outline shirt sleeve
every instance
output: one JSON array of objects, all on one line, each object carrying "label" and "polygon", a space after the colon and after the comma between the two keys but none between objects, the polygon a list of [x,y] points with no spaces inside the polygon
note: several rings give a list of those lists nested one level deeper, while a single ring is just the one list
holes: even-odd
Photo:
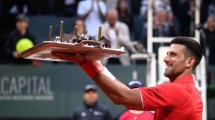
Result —
[{"label": "shirt sleeve", "polygon": [[142,98],[143,108],[145,110],[156,110],[158,108],[172,108],[182,104],[186,99],[187,98],[184,94],[183,92],[183,88],[180,87],[180,85],[178,85],[171,83],[167,83],[165,84],[159,85],[155,87],[145,88],[140,88],[141,93],[143,100]]},{"label": "shirt sleeve", "polygon": [[74,111],[72,116],[72,120],[78,120],[77,114],[76,111]]}]

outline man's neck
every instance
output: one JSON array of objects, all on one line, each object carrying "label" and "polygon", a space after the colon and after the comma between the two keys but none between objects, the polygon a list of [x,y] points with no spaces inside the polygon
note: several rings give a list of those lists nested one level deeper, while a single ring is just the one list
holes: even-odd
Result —
[{"label": "man's neck", "polygon": [[97,102],[91,104],[87,104],[85,101],[84,104],[87,108],[92,108],[96,106],[98,102],[97,100]]},{"label": "man's neck", "polygon": [[180,78],[184,76],[191,75],[192,75],[192,72],[185,72],[181,74],[176,77],[169,77],[171,83],[172,82],[173,82]]}]

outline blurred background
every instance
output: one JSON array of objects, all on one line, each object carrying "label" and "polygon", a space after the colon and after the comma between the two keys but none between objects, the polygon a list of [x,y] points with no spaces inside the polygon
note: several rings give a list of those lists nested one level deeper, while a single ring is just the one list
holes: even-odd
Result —
[{"label": "blurred background", "polygon": [[[203,120],[215,120],[215,56],[215,0],[0,0],[0,119],[4,120],[21,119],[31,120],[62,119],[72,119],[76,120],[75,115],[79,106],[95,107],[87,104],[85,94],[87,93],[85,87],[89,84],[93,84],[88,76],[79,68],[71,63],[63,62],[53,62],[29,60],[24,60],[17,55],[26,49],[44,41],[49,40],[49,32],[50,26],[53,26],[53,36],[59,35],[59,27],[60,21],[64,21],[64,32],[69,34],[74,32],[74,26],[78,26],[78,34],[81,35],[86,27],[88,35],[91,39],[96,39],[97,35],[98,27],[102,25],[102,35],[106,36],[111,42],[112,48],[119,48],[124,47],[127,53],[118,57],[106,59],[102,60],[103,64],[120,80],[127,85],[129,81],[140,80],[144,86],[152,86],[169,81],[163,75],[163,66],[162,59],[166,53],[169,44],[168,43],[173,37],[180,36],[186,36],[194,38],[201,44],[204,51],[204,57],[201,63],[194,73],[196,79],[195,83],[202,97],[204,105]],[[98,89],[98,97],[95,101],[104,105],[111,117],[106,117],[106,119],[117,119],[120,114],[127,109],[114,104]],[[85,114],[80,115],[85,116]]]}]

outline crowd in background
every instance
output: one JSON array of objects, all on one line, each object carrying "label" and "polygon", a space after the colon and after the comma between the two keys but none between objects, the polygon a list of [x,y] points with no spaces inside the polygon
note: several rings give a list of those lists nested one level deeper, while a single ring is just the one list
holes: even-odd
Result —
[{"label": "crowd in background", "polygon": [[[131,41],[139,41],[147,50],[147,13],[148,7],[153,7],[153,37],[163,37],[186,36],[194,36],[194,31],[197,29],[201,31],[201,42],[204,48],[209,50],[205,50],[205,54],[209,56],[209,64],[215,64],[215,56],[212,52],[215,48],[215,0],[202,0],[200,7],[195,4],[195,0],[153,0],[151,6],[148,6],[148,2],[151,0],[81,0],[45,0],[41,1],[37,0],[21,0],[17,1],[11,0],[0,0],[0,15],[9,14],[13,14],[17,15],[23,13],[30,16],[43,15],[48,15],[70,17],[77,17],[76,23],[84,27],[88,30],[88,34],[90,38],[96,38],[97,31],[94,29],[101,25],[103,26],[103,35],[107,36],[111,41],[113,48],[118,48],[122,46],[128,47]],[[120,63],[123,65],[130,65],[129,56],[130,55],[126,54],[117,60],[118,61],[112,59],[104,62],[105,64],[112,63]],[[200,9],[201,16],[200,21],[201,25],[195,25],[194,22],[195,13],[195,9]],[[157,53],[157,48],[162,45],[166,45],[162,43],[155,45],[154,52]],[[6,43],[4,47],[8,48],[7,44]]]}]

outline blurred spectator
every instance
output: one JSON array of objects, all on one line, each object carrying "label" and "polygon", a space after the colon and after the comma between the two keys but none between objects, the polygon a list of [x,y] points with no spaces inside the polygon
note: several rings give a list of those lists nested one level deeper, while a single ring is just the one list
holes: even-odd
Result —
[{"label": "blurred spectator", "polygon": [[194,18],[195,4],[195,0],[180,0],[178,4],[177,3],[177,8],[176,15],[178,19],[179,23],[179,29],[180,35],[185,36],[194,36]]},{"label": "blurred spectator", "polygon": [[91,38],[95,38],[97,34],[97,27],[98,29],[99,25],[101,25],[103,20],[104,20],[107,10],[106,9],[106,4],[101,0],[84,0],[86,1],[82,1],[78,4],[78,8],[77,13],[80,19],[81,19],[85,22],[86,28],[88,32],[89,37]]},{"label": "blurred spectator", "polygon": [[83,96],[84,102],[84,104],[77,108],[75,110],[73,113],[73,120],[111,120],[111,116],[110,112],[107,107],[98,103],[98,99],[99,97],[98,92],[96,86],[92,84],[87,84],[89,85],[86,85]]},{"label": "blurred spectator", "polygon": [[[153,120],[154,118],[154,117],[153,113],[149,111],[145,111],[131,110],[127,110],[121,114],[118,119],[119,120]],[[138,80],[133,80],[128,83],[128,87],[131,89],[136,89],[140,87],[143,87],[142,82]]]},{"label": "blurred spectator", "polygon": [[17,0],[19,1],[13,0],[2,0],[2,8],[3,6],[2,11],[4,13],[19,14],[23,13],[27,13],[28,11],[28,0]]},{"label": "blurred spectator", "polygon": [[85,28],[84,21],[80,20],[82,19],[77,19],[75,22],[75,26],[77,26],[77,35],[80,35],[84,33]]},{"label": "blurred spectator", "polygon": [[[128,26],[126,24],[119,21],[118,20],[118,14],[116,10],[109,10],[107,16],[107,22],[104,23],[103,28],[103,35],[110,39],[111,41],[111,47],[114,48],[120,48],[127,45],[130,41],[130,34]],[[124,54],[120,56],[119,55],[119,60],[121,64],[126,66],[130,65],[130,61],[129,56],[128,54]],[[108,59],[106,59],[102,61],[104,62],[102,63],[106,64],[108,63]],[[114,58],[110,58],[110,60],[114,60]],[[114,62],[116,62],[115,60]]]},{"label": "blurred spectator", "polygon": [[[154,12],[155,14],[158,10],[159,12],[161,8],[163,10],[166,12],[167,17],[172,16],[173,16],[172,9],[170,3],[170,1],[168,0],[152,0],[153,13]],[[147,15],[148,5],[150,1],[148,0],[142,0],[141,5],[140,12],[140,16],[142,16],[142,18],[146,19]]]},{"label": "blurred spectator", "polygon": [[118,0],[117,6],[117,10],[119,18],[119,22],[120,21],[127,24],[131,33],[133,30],[133,22],[132,17],[129,11],[128,6],[127,0]]},{"label": "blurred spectator", "polygon": [[[176,31],[173,25],[173,19],[170,15],[169,18],[167,18],[166,13],[167,12],[161,9],[157,11],[156,11],[153,21],[153,37],[173,37],[177,35]],[[158,49],[160,46],[164,46],[169,44],[167,43],[155,43],[153,47],[153,51],[158,55]]]},{"label": "blurred spectator", "polygon": [[[173,16],[171,15],[167,16],[167,15],[166,11],[162,9],[158,9],[155,13],[153,20],[153,37],[173,37],[178,35],[178,34],[173,24]],[[156,56],[158,52],[158,48],[161,46],[168,45],[167,43],[155,43],[153,46],[153,50],[156,54]],[[146,35],[143,37],[146,39],[147,37],[147,32],[146,34],[147,28],[145,27],[143,32],[145,32],[142,34]],[[145,39],[144,41],[146,43],[142,43],[145,45],[147,44],[146,41]]]},{"label": "blurred spectator", "polygon": [[154,22],[153,25],[153,36],[156,37],[172,37],[177,35],[176,30],[174,28],[173,24],[173,20],[172,16],[167,16],[167,14],[165,10],[159,9],[161,10],[157,10],[155,14],[153,22]]},{"label": "blurred spectator", "polygon": [[209,48],[209,64],[213,64],[214,66],[215,62],[215,53],[214,55],[215,47],[215,16],[209,16],[205,25],[205,29],[204,30],[206,38],[206,41]]},{"label": "blurred spectator", "polygon": [[54,6],[53,10],[56,15],[72,16],[77,16],[77,7],[80,0],[54,0],[53,6]]},{"label": "blurred spectator", "polygon": [[23,14],[21,14],[16,17],[16,29],[9,34],[8,37],[7,41],[5,43],[5,47],[6,53],[9,59],[9,62],[17,64],[22,63],[31,63],[31,61],[29,60],[24,59],[20,58],[18,54],[20,53],[17,51],[17,47],[18,43],[24,39],[34,44],[35,44],[35,37],[29,32],[28,28],[28,24],[29,20],[28,17]]},{"label": "blurred spectator", "polygon": [[154,8],[155,12],[160,11],[158,10],[163,9],[165,11],[166,11],[167,16],[172,15],[172,9],[170,4],[170,0],[154,0],[153,3]]},{"label": "blurred spectator", "polygon": [[[155,37],[159,37],[163,36],[164,37],[168,37],[175,36],[176,34],[176,30],[174,30],[173,21],[174,16],[173,15],[171,5],[169,0],[153,0],[151,1],[151,5],[149,5],[150,0],[142,0],[140,12],[140,16],[143,18],[144,24],[143,29],[143,33],[142,31],[143,37],[142,43],[147,49],[147,15],[147,11],[149,6],[153,8],[153,36]],[[160,46],[158,46],[158,43],[155,48],[156,49]]]}]

